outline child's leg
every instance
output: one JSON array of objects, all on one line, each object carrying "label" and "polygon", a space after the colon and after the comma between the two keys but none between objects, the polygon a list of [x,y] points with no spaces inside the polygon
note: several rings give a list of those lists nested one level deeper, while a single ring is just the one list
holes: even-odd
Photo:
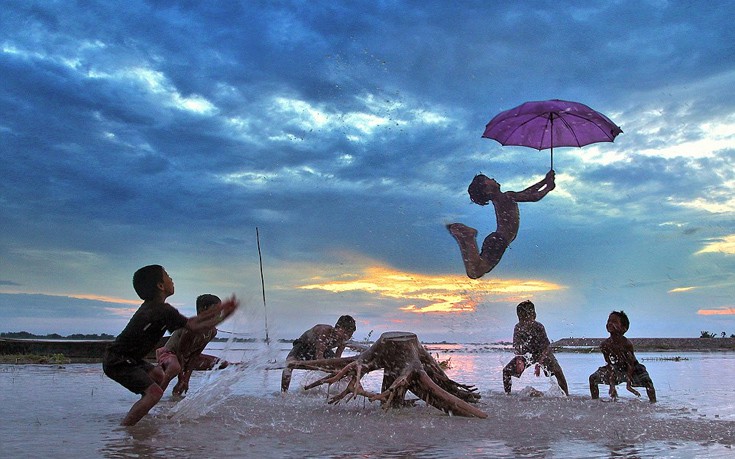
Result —
[{"label": "child's leg", "polygon": [[474,279],[480,278],[494,266],[490,266],[480,255],[476,239],[477,234],[477,230],[460,223],[455,223],[446,226],[450,233],[458,243],[466,271],[468,277]]},{"label": "child's leg", "polygon": [[182,369],[175,354],[170,354],[162,361],[161,367],[164,373],[164,379],[159,383],[164,393],[170,381],[174,378],[180,373]]},{"label": "child's leg", "polygon": [[566,395],[569,396],[569,392],[568,385],[562,370],[561,371],[561,367],[558,368],[558,374],[555,370],[554,375],[556,376],[557,380],[559,386]]},{"label": "child's leg", "polygon": [[520,377],[525,369],[525,358],[522,356],[516,356],[503,368],[503,380],[504,390],[507,394],[511,394],[512,383],[511,376]]},{"label": "child's leg", "polygon": [[124,426],[131,426],[136,424],[141,418],[147,414],[150,410],[161,398],[164,392],[158,384],[151,384],[146,390],[139,401],[135,403],[121,423]]},{"label": "child's leg", "polygon": [[657,402],[656,398],[656,394],[655,389],[652,382],[650,382],[645,385],[645,388],[650,402],[653,403]]},{"label": "child's leg", "polygon": [[600,381],[598,376],[598,372],[594,372],[596,373],[591,374],[589,378],[589,384],[591,396],[592,399],[598,399],[599,397],[599,385]]},{"label": "child's leg", "polygon": [[[150,375],[161,387],[165,391],[170,381],[180,373],[182,369],[177,357],[175,353],[164,347],[162,347],[156,350],[156,355],[159,366],[158,369],[163,371],[163,376],[155,375]],[[155,367],[152,371],[156,371]]]},{"label": "child's leg", "polygon": [[149,376],[156,384],[161,385],[165,379],[165,373],[160,365],[153,367],[147,372]]},{"label": "child's leg", "polygon": [[648,373],[646,368],[643,364],[637,363],[635,367],[633,381],[637,387],[641,386],[645,387],[649,400],[652,404],[656,402],[656,393],[654,388],[653,383]]},{"label": "child's leg", "polygon": [[290,385],[292,372],[293,370],[289,368],[284,368],[282,372],[281,383],[281,391],[283,392],[287,392],[289,388]]},{"label": "child's leg", "polygon": [[558,385],[567,396],[569,395],[568,386],[564,374],[560,365],[556,359],[553,359],[550,366],[551,374],[555,376],[557,380]]}]

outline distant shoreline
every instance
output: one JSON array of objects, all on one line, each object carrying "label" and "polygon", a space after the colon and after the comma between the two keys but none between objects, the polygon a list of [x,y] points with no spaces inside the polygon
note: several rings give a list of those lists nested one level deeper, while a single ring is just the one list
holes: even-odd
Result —
[{"label": "distant shoreline", "polygon": [[[0,338],[0,364],[35,364],[58,365],[73,363],[101,363],[105,348],[112,341],[91,340],[87,341],[43,340],[24,340]],[[735,338],[630,338],[636,352],[735,352]],[[553,350],[558,353],[566,352],[575,353],[592,353],[599,352],[599,346],[605,338],[563,338],[552,343]],[[429,345],[462,345],[463,343],[423,343]],[[500,342],[496,343],[486,343],[486,345],[505,345],[510,347],[510,343]],[[163,345],[166,337],[158,344]],[[485,343],[471,343],[475,345],[482,345]]]},{"label": "distant shoreline", "polygon": [[[661,352],[673,351],[688,352],[720,352],[735,351],[735,338],[629,338],[636,351]],[[563,338],[552,343],[552,347],[555,352],[599,352],[599,347],[605,338]]]}]

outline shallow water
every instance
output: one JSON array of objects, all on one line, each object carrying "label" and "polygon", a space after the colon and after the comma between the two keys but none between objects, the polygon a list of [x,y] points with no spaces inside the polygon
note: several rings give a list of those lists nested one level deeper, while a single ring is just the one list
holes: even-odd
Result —
[{"label": "shallow water", "polygon": [[[528,372],[514,381],[512,396],[502,394],[501,369],[511,357],[510,352],[478,346],[433,346],[440,359],[452,358],[448,375],[459,382],[475,384],[483,397],[478,406],[489,415],[487,420],[453,417],[426,405],[388,411],[362,399],[328,406],[324,387],[305,392],[298,386],[319,376],[313,372],[295,371],[291,392],[284,396],[279,393],[280,371],[271,369],[270,359],[281,363],[288,349],[211,350],[249,365],[216,372],[198,373],[192,378],[190,395],[179,401],[167,395],[136,427],[124,428],[117,425],[137,397],[104,376],[99,365],[2,365],[0,371],[3,421],[0,425],[0,450],[4,457],[317,457],[341,458],[404,457],[429,458],[464,457],[528,457],[571,458],[594,457],[692,457],[735,456],[735,403],[732,399],[731,381],[735,380],[735,353],[639,353],[639,357],[647,367],[656,387],[659,403],[651,404],[619,388],[620,401],[609,402],[605,385],[601,389],[602,400],[591,401],[586,377],[602,364],[601,354],[557,354],[569,382],[571,397],[562,397],[552,380]],[[364,379],[367,390],[378,390],[381,375],[377,371]],[[527,396],[529,386],[545,393],[540,399]],[[672,361],[659,358],[680,356],[689,360]]]}]

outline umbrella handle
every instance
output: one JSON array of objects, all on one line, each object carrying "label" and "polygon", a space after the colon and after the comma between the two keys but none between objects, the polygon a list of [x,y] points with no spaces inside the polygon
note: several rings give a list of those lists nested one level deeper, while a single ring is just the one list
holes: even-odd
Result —
[{"label": "umbrella handle", "polygon": [[554,166],[553,168],[553,145],[551,148],[551,157],[550,170],[553,170]]},{"label": "umbrella handle", "polygon": [[553,147],[554,143],[553,142],[553,129],[554,121],[553,123],[554,118],[554,114],[552,111],[549,116],[551,128],[550,126],[550,138],[551,142],[550,143],[551,155],[551,159],[550,170],[553,170]]}]

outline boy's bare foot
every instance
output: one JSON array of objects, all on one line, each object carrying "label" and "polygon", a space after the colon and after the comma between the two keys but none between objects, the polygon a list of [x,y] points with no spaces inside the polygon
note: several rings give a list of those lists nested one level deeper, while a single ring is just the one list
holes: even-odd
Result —
[{"label": "boy's bare foot", "polygon": [[452,235],[455,239],[460,240],[474,239],[477,235],[477,230],[473,228],[467,226],[461,223],[453,223],[446,226],[448,230]]}]

